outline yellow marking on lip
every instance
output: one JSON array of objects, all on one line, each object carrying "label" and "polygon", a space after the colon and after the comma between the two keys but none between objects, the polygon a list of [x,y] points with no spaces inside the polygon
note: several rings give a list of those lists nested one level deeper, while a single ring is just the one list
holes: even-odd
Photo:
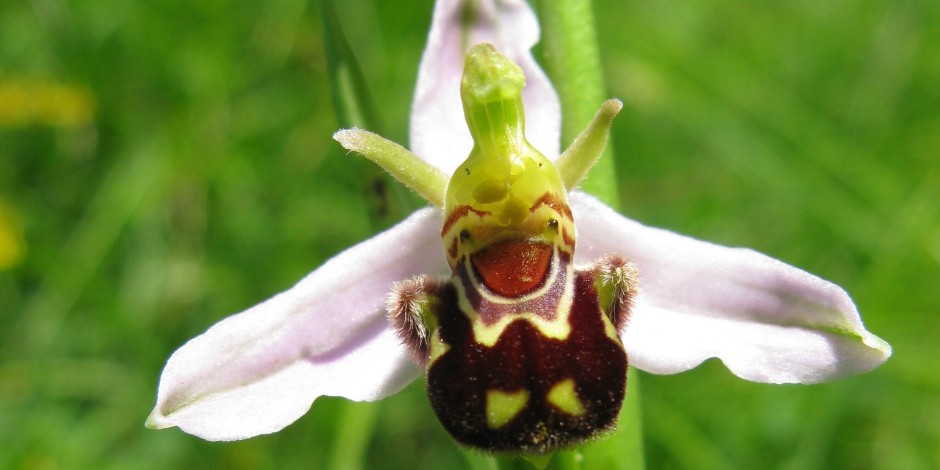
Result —
[{"label": "yellow marking on lip", "polygon": [[604,311],[600,310],[600,319],[604,326],[605,335],[619,344],[621,340],[618,332],[609,318]]},{"label": "yellow marking on lip", "polygon": [[522,389],[512,392],[507,392],[495,389],[487,390],[486,399],[486,414],[487,426],[491,429],[497,429],[505,425],[521,412],[528,401],[530,394],[528,390]]},{"label": "yellow marking on lip", "polygon": [[570,415],[579,416],[585,413],[585,409],[575,390],[575,382],[571,377],[555,384],[547,395],[548,401],[558,409]]},{"label": "yellow marking on lip", "polygon": [[[487,325],[479,318],[479,314],[469,302],[463,284],[459,282],[455,283],[458,295],[458,304],[461,310],[471,321],[475,341],[487,347],[494,347],[504,330],[513,322],[520,319],[527,321],[535,327],[541,334],[550,339],[565,340],[571,334],[571,327],[568,320],[574,295],[573,268],[569,265],[565,267],[569,281],[565,283],[564,291],[559,299],[553,319],[546,319],[533,312],[519,312],[505,315],[495,323]],[[546,283],[545,291],[557,275],[557,270]],[[474,278],[473,281],[476,285],[479,281]],[[517,299],[510,303],[518,302]]]},{"label": "yellow marking on lip", "polygon": [[433,332],[429,342],[429,358],[427,368],[430,368],[433,363],[442,356],[450,349],[450,345],[441,338],[439,329],[435,329]]}]

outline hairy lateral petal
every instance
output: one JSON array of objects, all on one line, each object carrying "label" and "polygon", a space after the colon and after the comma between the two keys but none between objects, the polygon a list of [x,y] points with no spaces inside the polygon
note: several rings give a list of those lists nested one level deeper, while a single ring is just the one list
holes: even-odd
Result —
[{"label": "hairy lateral petal", "polygon": [[485,42],[491,43],[504,55],[519,65],[526,75],[526,86],[523,91],[523,100],[526,113],[526,133],[529,141],[548,158],[553,159],[559,155],[560,135],[560,106],[558,98],[548,78],[535,61],[530,51],[539,39],[539,25],[533,11],[524,0],[437,0],[427,44],[421,60],[411,115],[410,130],[410,148],[416,155],[450,175],[467,156],[472,148],[472,142],[464,117],[460,97],[460,84],[466,51],[473,45]]},{"label": "hairy lateral petal", "polygon": [[841,287],[750,249],[729,248],[697,240],[664,230],[645,226],[620,215],[584,193],[572,192],[570,199],[578,230],[578,256],[585,258],[595,258],[610,252],[622,253],[637,265],[640,271],[639,293],[624,333],[624,343],[633,365],[648,372],[668,374],[687,370],[712,357],[720,358],[733,373],[747,380],[770,383],[814,383],[871,370],[884,362],[891,354],[890,345],[866,331],[853,302]]},{"label": "hairy lateral petal", "polygon": [[303,415],[318,396],[341,396],[357,401],[379,399],[396,392],[419,375],[385,318],[384,301],[392,283],[422,273],[447,273],[447,267],[439,247],[440,210],[424,208],[394,227],[335,256],[289,290],[243,312],[224,319],[177,350],[168,360],[160,380],[156,406],[146,424],[154,428],[176,427],[208,440],[235,440],[278,431]]}]

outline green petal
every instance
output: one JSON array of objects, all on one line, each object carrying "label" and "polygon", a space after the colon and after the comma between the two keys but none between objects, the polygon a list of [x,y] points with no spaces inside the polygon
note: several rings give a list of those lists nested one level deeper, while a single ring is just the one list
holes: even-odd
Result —
[{"label": "green petal", "polygon": [[425,162],[405,148],[374,133],[360,129],[353,128],[340,130],[333,134],[333,138],[348,150],[358,153],[379,165],[399,181],[412,189],[429,202],[438,207],[443,207],[444,193],[448,179],[440,170]]},{"label": "green petal", "polygon": [[559,158],[555,163],[556,167],[561,175],[565,187],[570,190],[576,187],[584,178],[590,169],[601,157],[607,144],[610,128],[614,119],[623,107],[622,102],[616,99],[612,99],[604,102],[589,125]]}]

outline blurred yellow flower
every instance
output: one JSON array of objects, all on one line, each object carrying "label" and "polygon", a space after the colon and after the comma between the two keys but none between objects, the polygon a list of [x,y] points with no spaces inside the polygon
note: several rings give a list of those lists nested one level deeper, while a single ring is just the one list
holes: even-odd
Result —
[{"label": "blurred yellow flower", "polygon": [[10,268],[21,260],[25,251],[25,244],[20,229],[15,222],[15,216],[7,209],[2,200],[0,200],[0,270]]},{"label": "blurred yellow flower", "polygon": [[53,126],[68,127],[82,126],[90,122],[94,117],[96,105],[94,97],[90,91],[82,87],[38,81],[17,80],[8,78],[0,78],[0,127],[40,123]]}]

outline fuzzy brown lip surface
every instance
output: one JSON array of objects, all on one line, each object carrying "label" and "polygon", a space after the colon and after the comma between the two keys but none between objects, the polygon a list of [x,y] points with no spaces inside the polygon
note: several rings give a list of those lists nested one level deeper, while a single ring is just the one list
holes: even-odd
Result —
[{"label": "fuzzy brown lip surface", "polygon": [[498,295],[511,298],[523,295],[540,286],[546,278],[550,267],[553,248],[550,244],[523,239],[509,239],[496,242],[489,246],[471,255],[471,260],[484,285],[490,290]]}]

